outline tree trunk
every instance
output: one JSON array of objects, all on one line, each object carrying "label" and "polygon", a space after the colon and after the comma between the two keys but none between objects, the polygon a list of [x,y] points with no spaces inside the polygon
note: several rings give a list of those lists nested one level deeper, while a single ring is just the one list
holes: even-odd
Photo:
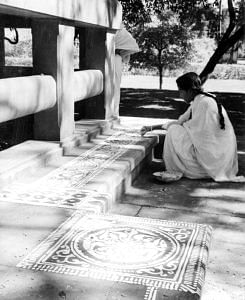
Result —
[{"label": "tree trunk", "polygon": [[228,39],[225,41],[221,41],[214,53],[211,57],[206,65],[202,71],[199,76],[200,76],[202,83],[203,85],[208,78],[208,77],[213,71],[216,65],[222,57],[224,53],[225,53],[234,45],[240,40],[242,39],[244,30],[244,26],[242,26]]},{"label": "tree trunk", "polygon": [[162,83],[163,77],[162,75],[163,71],[162,73],[163,69],[161,66],[158,68],[159,72],[159,88],[161,91],[162,87]]}]

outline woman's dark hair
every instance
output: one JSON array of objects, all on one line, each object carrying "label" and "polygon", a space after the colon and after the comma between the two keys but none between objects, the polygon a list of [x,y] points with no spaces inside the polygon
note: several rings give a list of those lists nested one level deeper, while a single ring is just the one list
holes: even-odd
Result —
[{"label": "woman's dark hair", "polygon": [[193,72],[189,72],[177,78],[176,82],[179,89],[183,90],[187,90],[191,89],[198,92],[201,91],[202,91],[202,86],[200,77],[195,73]]},{"label": "woman's dark hair", "polygon": [[204,92],[202,88],[202,85],[200,77],[194,72],[189,72],[177,78],[176,82],[179,89],[187,91],[188,90],[193,90],[196,95],[201,94],[205,95],[212,98],[216,101],[219,115],[220,119],[220,127],[221,129],[225,129],[224,117],[222,112],[222,108],[221,104],[217,98],[213,95],[209,93]]}]

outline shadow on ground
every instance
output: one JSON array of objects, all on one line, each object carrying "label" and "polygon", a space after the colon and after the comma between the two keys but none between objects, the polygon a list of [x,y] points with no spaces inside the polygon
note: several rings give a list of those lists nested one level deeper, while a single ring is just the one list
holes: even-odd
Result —
[{"label": "shadow on ground", "polygon": [[[143,170],[141,174],[123,197],[121,209],[128,210],[126,205],[137,208],[137,216],[208,224],[213,227],[213,240],[202,300],[209,300],[223,299],[232,300],[242,300],[244,295],[245,268],[243,256],[244,248],[244,241],[243,237],[245,229],[244,225],[245,211],[245,185],[241,183],[218,183],[211,180],[191,180],[184,178],[174,183],[164,183],[156,181],[151,173],[163,170],[163,163],[159,160],[150,163],[147,169]],[[154,124],[158,123],[157,119],[175,119],[186,110],[187,106],[180,98],[177,91],[169,90],[159,90],[123,88],[121,94],[120,115],[130,117],[149,118],[155,118]],[[245,175],[245,115],[245,94],[239,93],[215,93],[227,111],[234,128],[237,137],[239,164],[239,174]],[[118,207],[117,212],[121,213]]]},{"label": "shadow on ground", "polygon": [[[179,96],[178,91],[168,90],[142,89],[132,89],[122,88],[121,92],[120,115],[125,116],[139,117],[156,118],[162,118],[175,119],[187,109],[187,105]],[[226,109],[235,129],[236,134],[240,135],[244,135],[245,119],[244,113],[245,111],[245,94],[239,93],[214,93]]]}]

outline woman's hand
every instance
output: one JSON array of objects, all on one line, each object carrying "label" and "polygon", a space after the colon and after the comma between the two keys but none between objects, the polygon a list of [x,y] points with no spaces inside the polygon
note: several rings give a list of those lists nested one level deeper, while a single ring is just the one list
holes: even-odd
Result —
[{"label": "woman's hand", "polygon": [[151,131],[151,126],[143,126],[140,131],[141,136],[143,136],[149,131]]}]

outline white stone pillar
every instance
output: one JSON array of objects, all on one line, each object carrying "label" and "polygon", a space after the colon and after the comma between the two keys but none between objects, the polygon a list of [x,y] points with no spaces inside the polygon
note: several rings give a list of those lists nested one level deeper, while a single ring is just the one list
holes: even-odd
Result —
[{"label": "white stone pillar", "polygon": [[71,139],[74,131],[74,108],[73,85],[73,78],[74,72],[73,67],[74,27],[71,26],[61,25],[54,21],[42,20],[36,20],[32,22],[33,44],[33,68],[34,74],[43,74],[53,76],[56,81],[56,85],[57,105],[51,109],[35,114],[34,119],[34,139],[51,140],[56,140],[61,142],[62,144]]},{"label": "white stone pillar", "polygon": [[74,72],[74,68],[73,64],[74,60],[73,52],[74,34],[74,27],[62,25],[59,25],[59,29],[57,49],[57,89],[58,111],[58,121],[60,129],[60,140],[62,144],[68,142],[72,139],[75,127],[74,118],[74,95],[73,90]]},{"label": "white stone pillar", "polygon": [[4,28],[2,27],[0,27],[0,77],[3,73],[3,69],[5,65],[5,54],[4,39]]},{"label": "white stone pillar", "polygon": [[115,32],[107,32],[106,39],[106,48],[105,69],[105,85],[104,89],[105,97],[105,116],[108,121],[112,118],[114,109],[113,99],[114,91],[115,66]]}]

